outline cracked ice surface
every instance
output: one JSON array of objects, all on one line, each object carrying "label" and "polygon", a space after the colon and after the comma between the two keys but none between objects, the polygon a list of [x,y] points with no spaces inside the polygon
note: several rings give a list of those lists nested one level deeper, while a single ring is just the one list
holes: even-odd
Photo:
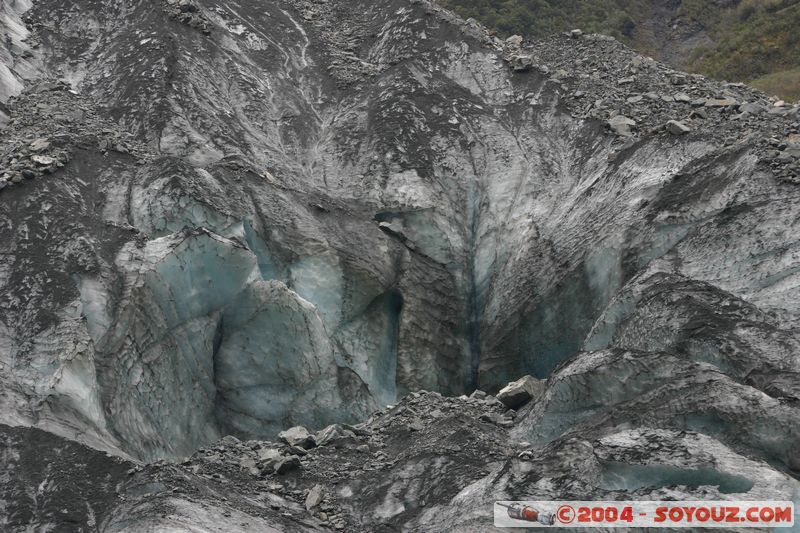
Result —
[{"label": "cracked ice surface", "polygon": [[222,427],[237,434],[267,437],[289,426],[300,424],[311,427],[320,427],[333,420],[355,420],[359,414],[359,406],[347,406],[341,395],[348,390],[339,386],[339,369],[336,364],[333,347],[317,308],[277,281],[257,281],[252,283],[226,309],[222,316],[222,339],[214,360],[214,377],[217,390],[216,415]]},{"label": "cracked ice surface", "polygon": [[183,232],[151,241],[141,250],[131,245],[121,251],[116,263],[126,272],[123,302],[127,305],[118,311],[115,325],[98,343],[100,379],[110,418],[117,433],[127,442],[133,443],[139,453],[146,456],[158,455],[162,449],[174,454],[184,454],[219,435],[213,417],[216,390],[214,386],[214,344],[222,308],[229,304],[257,275],[256,259],[245,247],[206,231]]},{"label": "cracked ice surface", "polygon": [[98,348],[99,381],[114,433],[142,456],[184,455],[228,432],[269,438],[287,425],[304,424],[315,427],[364,415],[375,405],[356,374],[338,363],[320,309],[278,281],[262,281],[257,256],[239,242],[200,229],[183,231],[149,241],[142,250],[130,244],[120,252],[116,264],[126,272],[121,308],[116,311],[117,319],[106,332],[108,312],[101,306],[105,296],[95,283],[83,282],[84,313]]}]

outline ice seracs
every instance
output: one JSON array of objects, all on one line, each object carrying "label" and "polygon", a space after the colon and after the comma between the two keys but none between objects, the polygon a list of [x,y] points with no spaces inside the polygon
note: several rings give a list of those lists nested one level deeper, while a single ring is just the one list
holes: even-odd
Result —
[{"label": "ice seracs", "polygon": [[[277,508],[307,516],[304,491],[322,484],[326,499],[314,510],[341,527],[385,521],[408,530],[486,529],[481,502],[514,496],[653,497],[672,490],[681,496],[791,494],[797,457],[800,296],[796,167],[797,106],[774,107],[762,93],[676,72],[601,36],[574,34],[507,42],[425,0],[239,2],[231,8],[193,0],[192,18],[166,16],[147,3],[37,1],[27,13],[38,73],[44,78],[4,104],[10,118],[0,139],[0,422],[43,429],[140,461],[179,459],[213,448],[180,468],[160,464],[142,469],[144,492],[172,486],[227,492],[213,483],[267,492]],[[493,393],[526,375],[528,403],[512,411],[494,397],[468,394],[477,388]],[[135,517],[169,528],[155,503],[118,506],[109,524]],[[175,494],[166,496],[180,519],[215,524],[214,514]],[[304,425],[318,448],[275,444],[281,430]],[[271,487],[279,463],[281,480],[300,480],[297,494]],[[265,523],[244,506],[229,511],[237,523]],[[674,119],[692,130],[677,136],[664,127]],[[264,493],[233,496],[238,504]],[[286,524],[266,510],[273,528]],[[191,24],[199,16],[211,33]]]}]

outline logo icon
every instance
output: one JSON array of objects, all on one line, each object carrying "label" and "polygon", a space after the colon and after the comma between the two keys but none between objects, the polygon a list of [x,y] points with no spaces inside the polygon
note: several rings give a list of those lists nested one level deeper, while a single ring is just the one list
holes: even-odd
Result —
[{"label": "logo icon", "polygon": [[509,517],[516,520],[531,522],[537,522],[543,525],[553,525],[555,521],[555,517],[550,513],[545,512],[530,506],[518,503],[506,504],[497,502],[498,506],[506,508]]},{"label": "logo icon", "polygon": [[558,508],[556,515],[559,521],[564,524],[569,524],[573,522],[576,514],[574,508],[568,505],[563,505]]}]

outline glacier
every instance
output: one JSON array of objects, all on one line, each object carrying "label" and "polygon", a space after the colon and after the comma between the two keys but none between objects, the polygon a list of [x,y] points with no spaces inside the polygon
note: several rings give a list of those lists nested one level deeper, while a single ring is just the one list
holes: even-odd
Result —
[{"label": "glacier", "polygon": [[[481,529],[487,518],[479,502],[533,493],[545,498],[702,496],[796,500],[800,417],[800,321],[797,184],[771,173],[762,137],[788,139],[799,109],[791,105],[755,116],[702,106],[706,119],[692,118],[693,133],[678,137],[663,130],[663,118],[693,114],[691,105],[662,99],[635,106],[628,98],[647,90],[671,93],[686,76],[600,36],[556,36],[518,48],[427,0],[227,2],[193,0],[185,12],[171,2],[0,0],[3,27],[12,31],[13,47],[0,53],[0,100],[5,111],[0,170],[0,420],[13,447],[45,430],[58,450],[82,444],[129,462],[134,481],[168,472],[194,488],[204,483],[197,472],[169,470],[207,455],[248,454],[296,424],[318,431],[334,423],[347,444],[366,438],[371,459],[346,459],[368,473],[342,483],[337,498],[366,530],[382,520],[407,530]],[[546,381],[542,397],[497,423],[496,404],[467,396],[477,389],[492,392],[528,373]],[[126,531],[128,516],[163,529],[191,522],[196,505],[173,494],[174,519],[121,503],[107,531]],[[767,100],[758,91],[690,76],[682,88],[698,98],[735,97],[739,102]],[[603,124],[622,111],[638,118],[634,137],[619,138]],[[366,471],[378,450],[398,457],[394,478]],[[281,527],[238,509],[235,515],[251,527]],[[524,52],[536,57],[531,69],[515,71],[512,58]],[[216,501],[195,519],[213,532]],[[130,490],[142,499],[159,485],[149,478]],[[352,499],[369,488],[370,515]],[[639,81],[632,88],[615,80],[634,73]],[[44,167],[31,157],[45,155],[54,162]]]}]

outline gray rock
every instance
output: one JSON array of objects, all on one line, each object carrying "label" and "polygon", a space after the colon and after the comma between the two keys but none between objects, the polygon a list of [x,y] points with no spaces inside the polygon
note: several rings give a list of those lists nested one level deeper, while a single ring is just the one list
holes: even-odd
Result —
[{"label": "gray rock", "polygon": [[739,106],[739,112],[747,114],[758,115],[766,112],[766,108],[762,105],[755,103],[748,103],[743,104]]},{"label": "gray rock", "polygon": [[513,47],[518,48],[522,46],[523,40],[524,40],[522,36],[518,35],[515,35],[508,37],[505,41],[506,44]]},{"label": "gray rock", "polygon": [[313,488],[309,490],[305,500],[305,507],[307,511],[310,511],[318,506],[322,502],[324,494],[324,490],[322,485],[316,484]]},{"label": "gray rock", "polygon": [[289,446],[287,450],[288,453],[293,455],[297,455],[301,457],[305,456],[309,453],[308,452],[307,450],[299,446]]},{"label": "gray rock", "polygon": [[583,37],[583,31],[580,29],[572,29],[570,33],[571,37],[576,39],[581,37],[582,35]]},{"label": "gray rock", "polygon": [[682,122],[674,120],[669,120],[666,125],[666,128],[668,132],[674,135],[683,135],[691,132],[691,128]]},{"label": "gray rock", "polygon": [[196,12],[199,10],[197,6],[189,0],[179,0],[178,4],[177,4],[181,12],[187,13],[191,13]]},{"label": "gray rock", "polygon": [[274,466],[274,472],[281,475],[300,468],[302,467],[302,463],[300,457],[296,455],[292,455],[277,461]]},{"label": "gray rock", "polygon": [[217,463],[221,462],[223,458],[224,457],[217,453],[210,453],[204,456],[203,457],[203,461],[210,463]]},{"label": "gray rock", "polygon": [[628,137],[633,135],[631,128],[636,125],[636,121],[625,116],[621,115],[617,115],[607,120],[607,125],[612,131],[618,135]]},{"label": "gray rock", "polygon": [[324,446],[331,443],[334,440],[342,436],[343,428],[340,424],[333,424],[317,432],[313,438],[316,446]]},{"label": "gray rock", "polygon": [[510,62],[513,70],[518,71],[525,71],[530,69],[534,64],[534,59],[531,55],[525,54],[516,54],[511,57]]},{"label": "gray rock", "polygon": [[782,151],[782,155],[787,158],[796,159],[800,158],[800,145],[787,145]]},{"label": "gray rock", "polygon": [[732,98],[723,98],[719,99],[706,99],[703,106],[712,108],[733,107],[737,106],[738,102]]},{"label": "gray rock", "polygon": [[692,102],[692,98],[687,94],[683,92],[678,92],[680,93],[675,94],[673,98],[674,98],[674,101],[681,103],[690,103]]},{"label": "gray rock", "polygon": [[517,409],[529,402],[538,398],[544,390],[545,384],[544,380],[539,380],[529,375],[526,375],[518,380],[510,383],[503,388],[497,395],[497,399],[501,401],[503,404],[512,409]]},{"label": "gray rock", "polygon": [[34,163],[40,166],[48,166],[52,165],[56,162],[53,158],[49,156],[39,155],[34,155],[30,157]]},{"label": "gray rock", "polygon": [[221,439],[221,443],[226,446],[235,446],[239,444],[241,444],[241,442],[238,438],[233,435],[227,435]]},{"label": "gray rock", "polygon": [[419,419],[412,419],[408,424],[408,428],[413,431],[421,431],[425,427],[423,422]]},{"label": "gray rock", "polygon": [[307,449],[314,445],[311,435],[305,427],[301,426],[295,426],[280,433],[279,432],[278,438],[290,446],[299,446]]},{"label": "gray rock", "polygon": [[372,435],[372,432],[361,424],[356,425],[346,424],[342,424],[342,428],[345,434],[351,434],[355,436],[368,437]]},{"label": "gray rock", "polygon": [[242,456],[239,462],[239,466],[244,469],[249,470],[256,470],[256,462],[252,457]]},{"label": "gray rock", "polygon": [[279,450],[274,448],[263,448],[258,451],[258,457],[260,461],[265,461],[276,460],[280,458],[281,454]]},{"label": "gray rock", "polygon": [[35,152],[39,152],[47,150],[50,146],[50,142],[46,139],[40,138],[33,141],[30,145],[30,150]]}]

